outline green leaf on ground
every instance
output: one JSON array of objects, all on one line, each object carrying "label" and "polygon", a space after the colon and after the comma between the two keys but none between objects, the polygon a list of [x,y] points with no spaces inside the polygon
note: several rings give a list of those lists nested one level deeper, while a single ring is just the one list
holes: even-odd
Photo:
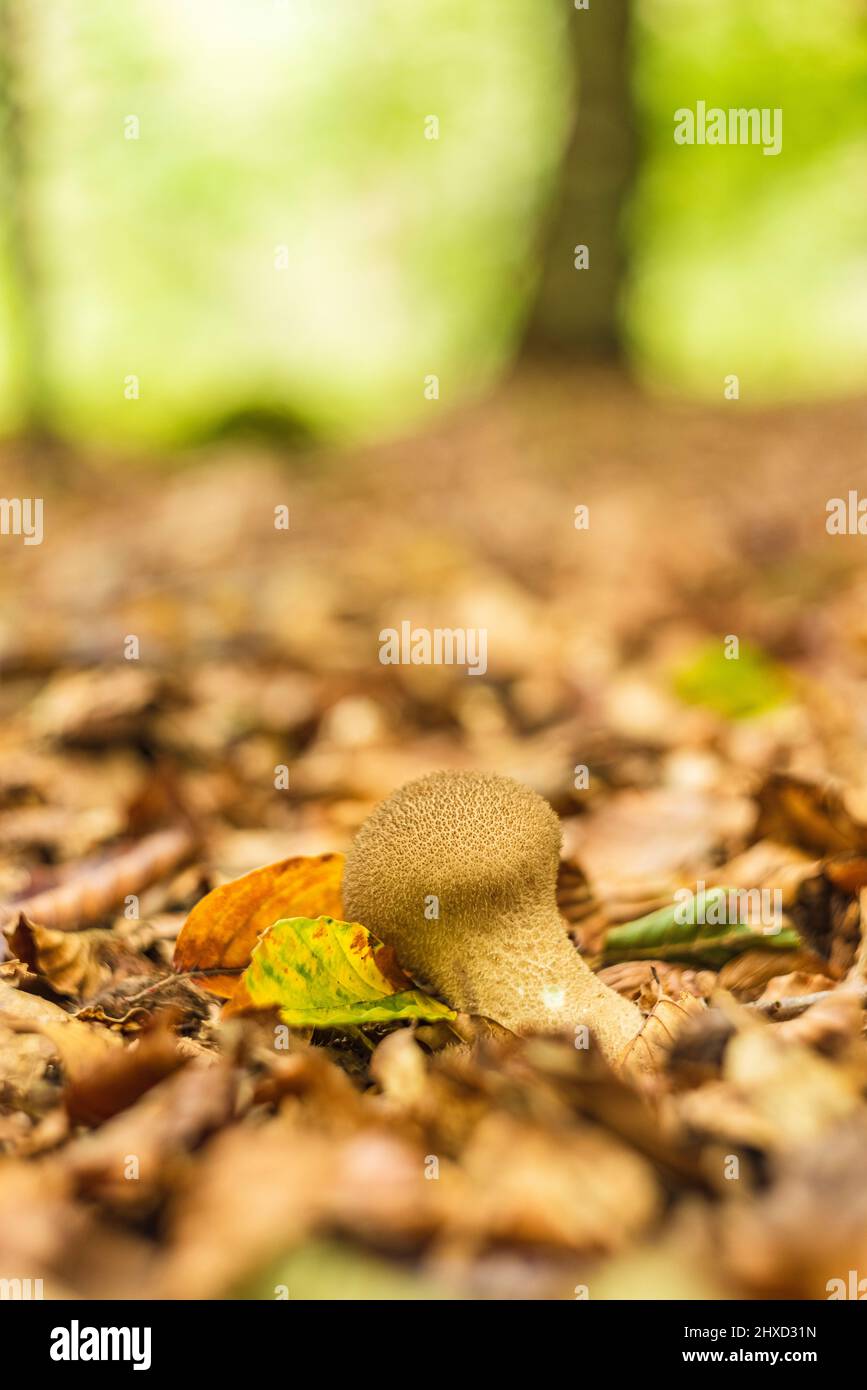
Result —
[{"label": "green leaf on ground", "polygon": [[245,1005],[261,1008],[277,1007],[284,1023],[295,1028],[353,1025],[414,1019],[430,1021],[455,1018],[454,1012],[416,988],[400,968],[392,950],[358,923],[348,923],[325,916],[314,918],[297,917],[277,920],[258,941],[241,982]]},{"label": "green leaf on ground", "polygon": [[719,639],[704,644],[673,672],[672,681],[675,692],[685,703],[704,706],[729,719],[750,718],[785,703],[792,697],[792,684],[788,672],[759,649],[740,641],[738,658],[726,657],[723,641]]},{"label": "green leaf on ground", "polygon": [[801,947],[800,937],[793,928],[759,927],[747,920],[751,899],[747,891],[722,887],[695,894],[691,905],[678,902],[607,931],[602,961],[606,965],[627,961],[646,959],[682,962],[701,967],[718,969],[733,957],[749,949],[791,950]]},{"label": "green leaf on ground", "polygon": [[267,1269],[254,1275],[233,1294],[240,1299],[303,1299],[307,1301],[457,1301],[463,1296],[420,1275],[410,1266],[402,1267],[348,1244],[325,1240],[311,1242],[287,1253]]}]

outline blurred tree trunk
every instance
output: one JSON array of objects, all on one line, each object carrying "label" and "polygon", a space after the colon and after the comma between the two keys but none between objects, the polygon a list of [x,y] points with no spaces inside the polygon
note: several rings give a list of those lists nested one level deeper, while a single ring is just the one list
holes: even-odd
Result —
[{"label": "blurred tree trunk", "polygon": [[[589,10],[577,10],[570,17],[570,40],[576,72],[578,110],[542,252],[542,274],[527,331],[526,350],[531,353],[558,352],[606,357],[620,354],[619,296],[625,268],[621,213],[637,167],[631,97],[629,52],[631,0],[590,0]],[[575,247],[582,245],[589,248],[589,269],[575,269]]]},{"label": "blurred tree trunk", "polygon": [[25,436],[37,442],[49,438],[45,340],[40,277],[36,260],[34,201],[31,160],[29,156],[25,91],[30,60],[27,24],[28,13],[33,13],[25,0],[0,0],[0,215],[0,229],[5,245],[6,272],[10,281],[9,290],[13,352]]}]

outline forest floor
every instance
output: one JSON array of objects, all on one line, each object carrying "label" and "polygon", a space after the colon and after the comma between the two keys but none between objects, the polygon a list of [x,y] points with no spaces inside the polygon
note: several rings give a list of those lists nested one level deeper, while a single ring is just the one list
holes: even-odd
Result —
[{"label": "forest floor", "polygon": [[[0,536],[0,914],[0,1279],[42,1278],[49,1297],[575,1298],[824,1297],[867,1262],[867,1045],[865,1041],[867,816],[867,540],[826,530],[828,500],[867,494],[867,401],[759,411],[731,401],[714,409],[649,400],[613,374],[528,371],[415,439],[281,459],[264,447],[240,444],[149,468],[128,462],[75,463],[74,486],[44,485],[44,543]],[[648,1070],[615,1075],[570,1037],[522,1038],[462,1016],[459,1044],[421,1026],[297,1031],[277,1050],[271,1013],[221,1015],[220,999],[172,969],[174,942],[190,910],[212,889],[275,860],[344,852],[371,807],[410,777],[439,768],[507,773],[543,794],[563,819],[561,909],[577,950],[647,1013]],[[787,945],[755,931],[615,950],[609,933],[700,883],[780,891]],[[457,666],[382,665],[379,632],[412,625],[487,630],[487,675],[475,680]],[[10,447],[2,460],[4,497],[34,495],[33,469]]]}]

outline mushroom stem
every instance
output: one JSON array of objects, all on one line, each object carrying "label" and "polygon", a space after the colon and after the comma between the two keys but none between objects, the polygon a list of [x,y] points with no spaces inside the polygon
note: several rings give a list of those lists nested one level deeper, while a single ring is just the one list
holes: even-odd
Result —
[{"label": "mushroom stem", "polygon": [[642,1027],[643,1017],[637,1006],[600,981],[577,952],[555,907],[543,936],[539,919],[529,920],[519,912],[504,912],[498,919],[496,935],[485,936],[486,978],[495,974],[498,986],[494,998],[461,965],[462,952],[457,953],[455,983],[448,985],[455,999],[451,1003],[465,1012],[487,1015],[516,1033],[574,1030],[586,1026],[609,1061],[617,1061]]}]

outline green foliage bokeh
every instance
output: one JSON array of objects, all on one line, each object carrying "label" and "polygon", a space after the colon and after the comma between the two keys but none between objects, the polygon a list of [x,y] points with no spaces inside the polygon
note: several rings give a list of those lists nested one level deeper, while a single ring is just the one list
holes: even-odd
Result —
[{"label": "green foliage bokeh", "polygon": [[[738,0],[636,0],[635,78],[643,167],[629,221],[633,270],[626,296],[628,331],[635,360],[647,381],[722,401],[724,376],[739,375],[743,402],[824,396],[863,388],[867,377],[867,23],[858,0]],[[766,157],[757,146],[677,146],[673,138],[673,113],[700,100],[712,108],[782,108],[783,142],[780,154]]]},{"label": "green foliage bokeh", "polygon": [[[564,0],[278,0],[61,0],[0,0],[17,15],[20,44],[10,65],[22,120],[26,186],[4,185],[0,217],[0,433],[22,428],[35,395],[53,430],[79,441],[170,447],[213,435],[246,418],[322,439],[378,435],[431,415],[424,379],[437,375],[441,400],[451,405],[495,378],[513,358],[531,298],[576,89],[569,33],[580,35],[581,13]],[[632,51],[640,173],[627,215],[629,269],[622,298],[626,344],[641,378],[664,389],[721,400],[726,376],[738,374],[745,403],[854,391],[867,382],[867,36],[859,0],[635,0]],[[677,146],[672,114],[699,101],[719,107],[781,107],[783,151],[773,159],[751,146]],[[21,193],[38,295],[21,283],[7,234]],[[10,124],[0,90],[0,156]],[[425,139],[426,117],[439,119],[440,139]],[[130,116],[141,122],[139,139],[124,138]],[[123,394],[129,377],[138,378],[139,399]]]},{"label": "green foliage bokeh", "polygon": [[[571,101],[562,7],[537,0],[368,0],[125,0],[56,0],[24,9],[28,157],[52,423],[71,437],[175,445],[255,410],[324,436],[362,434],[400,423],[424,407],[423,378],[437,374],[443,396],[454,398],[493,375],[513,347],[526,294],[532,238],[561,150]],[[0,427],[16,426],[21,392],[13,353],[0,349]],[[7,304],[2,343],[21,330]],[[140,399],[124,399],[124,378],[139,377]],[[125,120],[133,114],[140,121],[140,138],[125,139]],[[440,139],[424,138],[428,115],[440,119]],[[0,314],[5,304],[0,262]]]}]

